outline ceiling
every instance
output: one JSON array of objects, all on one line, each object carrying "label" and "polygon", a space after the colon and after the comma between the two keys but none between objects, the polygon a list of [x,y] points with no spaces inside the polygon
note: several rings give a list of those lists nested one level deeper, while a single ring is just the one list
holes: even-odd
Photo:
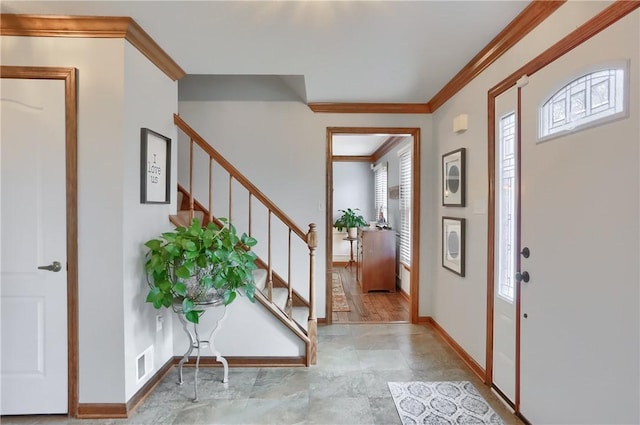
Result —
[{"label": "ceiling", "polygon": [[393,135],[385,134],[334,134],[332,140],[332,154],[335,156],[370,156],[375,152]]},{"label": "ceiling", "polygon": [[292,88],[303,102],[423,103],[428,101],[514,18],[528,5],[529,1],[311,1],[26,1],[3,0],[0,5],[2,13],[109,16],[130,16],[192,77],[196,75],[227,76],[277,76]]}]

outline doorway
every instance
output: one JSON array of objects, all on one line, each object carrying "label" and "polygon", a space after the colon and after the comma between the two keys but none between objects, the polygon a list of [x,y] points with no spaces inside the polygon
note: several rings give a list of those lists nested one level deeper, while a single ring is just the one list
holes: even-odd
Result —
[{"label": "doorway", "polygon": [[[385,323],[394,322],[417,323],[418,315],[419,237],[420,173],[420,130],[416,128],[386,128],[332,127],[327,129],[326,164],[327,168],[326,223],[326,262],[327,266],[326,285],[326,323]],[[403,217],[384,217],[402,233],[402,222],[406,227],[402,238],[395,238],[399,243],[393,242],[394,250],[406,256],[404,261],[394,260],[394,275],[405,281],[405,289],[394,292],[364,292],[358,278],[358,242],[350,241],[341,234],[334,234],[335,210],[345,208],[334,203],[334,177],[336,170],[345,169],[344,164],[351,164],[354,169],[360,168],[369,174],[371,183],[369,200],[362,200],[360,194],[354,194],[354,200],[349,199],[347,207],[361,208],[366,221],[373,225],[369,229],[374,229],[382,206],[385,215],[387,205],[374,204],[374,167],[402,150],[399,145],[404,141],[406,156],[411,158],[407,179],[411,186],[403,196],[411,201]],[[342,286],[350,312],[333,312],[334,283],[337,279]],[[344,138],[346,143],[356,140],[360,143],[369,144],[364,151],[335,149],[336,139]],[[334,251],[336,242],[345,244],[344,261],[333,262],[342,253]],[[384,192],[391,191],[391,197],[398,196],[399,184],[394,183]],[[404,316],[392,310],[405,308]],[[392,181],[397,182],[399,176],[394,175]],[[399,173],[396,166],[394,173]]]},{"label": "doorway", "polygon": [[[573,33],[557,44],[558,48],[543,53],[544,61],[535,59],[489,91],[489,143],[490,201],[488,281],[487,382],[504,390],[494,353],[497,334],[494,325],[500,313],[494,295],[496,270],[498,211],[497,198],[502,182],[497,176],[498,127],[503,116],[500,105],[514,84],[518,87],[514,97],[517,141],[516,161],[521,190],[516,192],[519,215],[513,253],[515,257],[515,364],[507,385],[513,387],[514,411],[531,423],[638,423],[638,290],[628,277],[638,275],[638,252],[638,115],[625,112],[623,99],[636,103],[640,92],[626,83],[637,80],[638,45],[627,34],[637,33],[637,20],[622,19],[598,35],[568,49],[569,43],[586,37]],[[598,390],[615,385],[616,392]]]},{"label": "doorway", "polygon": [[[3,122],[3,159],[11,158],[11,167],[3,167],[2,205],[15,205],[14,200],[19,199],[21,215],[3,215],[3,264],[11,267],[3,267],[3,326],[3,376],[3,414],[66,413],[73,417],[77,416],[78,398],[77,181],[77,89],[75,68],[55,68],[2,66],[0,70],[3,84],[3,117],[12,109],[11,121]],[[12,234],[16,237],[15,226],[19,229],[19,243],[6,250]],[[20,228],[26,217],[35,218]],[[23,157],[24,164],[13,161]],[[38,131],[44,132],[44,137],[36,135]],[[5,157],[5,148],[12,154]],[[54,121],[50,121],[51,113],[55,114]],[[36,208],[28,208],[28,204],[34,204]]]}]

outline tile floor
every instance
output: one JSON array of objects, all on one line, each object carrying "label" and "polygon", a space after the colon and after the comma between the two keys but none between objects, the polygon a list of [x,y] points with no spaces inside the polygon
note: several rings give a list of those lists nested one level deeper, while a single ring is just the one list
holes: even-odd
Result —
[{"label": "tile floor", "polygon": [[221,383],[222,368],[201,368],[199,376],[199,402],[192,403],[194,368],[184,368],[185,385],[176,385],[178,374],[176,368],[170,372],[129,419],[74,420],[58,416],[1,417],[0,421],[3,425],[16,424],[138,425],[165,424],[346,424],[401,424],[387,385],[388,381],[470,380],[508,425],[522,424],[476,376],[472,374],[450,348],[428,327],[406,324],[354,324],[325,326],[319,327],[319,341],[318,364],[308,368],[230,368],[228,384]]}]

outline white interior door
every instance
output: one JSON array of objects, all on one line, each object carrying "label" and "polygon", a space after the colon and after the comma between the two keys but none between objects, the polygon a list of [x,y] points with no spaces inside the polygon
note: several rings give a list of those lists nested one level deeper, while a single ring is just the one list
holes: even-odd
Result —
[{"label": "white interior door", "polygon": [[[533,75],[528,85],[522,89],[522,118],[521,243],[530,249],[530,257],[522,260],[522,269],[530,273],[530,281],[522,285],[521,304],[521,412],[531,423],[542,424],[559,423],[590,424],[639,423],[640,378],[639,363],[639,189],[638,50],[638,16],[636,12]],[[582,67],[630,58],[629,117],[538,143],[538,110],[545,98],[585,72],[578,72]],[[563,115],[559,102],[556,119]]]},{"label": "white interior door", "polygon": [[496,98],[495,103],[495,122],[496,182],[496,207],[495,243],[494,286],[493,357],[493,384],[514,406],[516,401],[516,302],[515,277],[517,256],[516,233],[518,229],[517,216],[517,176],[516,172],[517,156],[517,90],[515,86]]},{"label": "white interior door", "polygon": [[[67,413],[67,295],[65,147],[65,89],[63,80],[8,79],[4,77],[1,81],[1,137],[0,141],[1,181],[1,261],[0,265],[1,285],[0,301],[1,315],[1,402],[0,411],[2,415],[22,414]],[[61,269],[56,272],[37,268],[59,262]]]}]

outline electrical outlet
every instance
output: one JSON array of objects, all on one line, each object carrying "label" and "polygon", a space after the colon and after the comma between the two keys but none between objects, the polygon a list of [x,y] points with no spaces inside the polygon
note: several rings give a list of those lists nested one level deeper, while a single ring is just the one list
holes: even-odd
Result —
[{"label": "electrical outlet", "polygon": [[162,331],[163,327],[163,316],[158,314],[157,316],[156,314],[156,332],[158,332]]}]

